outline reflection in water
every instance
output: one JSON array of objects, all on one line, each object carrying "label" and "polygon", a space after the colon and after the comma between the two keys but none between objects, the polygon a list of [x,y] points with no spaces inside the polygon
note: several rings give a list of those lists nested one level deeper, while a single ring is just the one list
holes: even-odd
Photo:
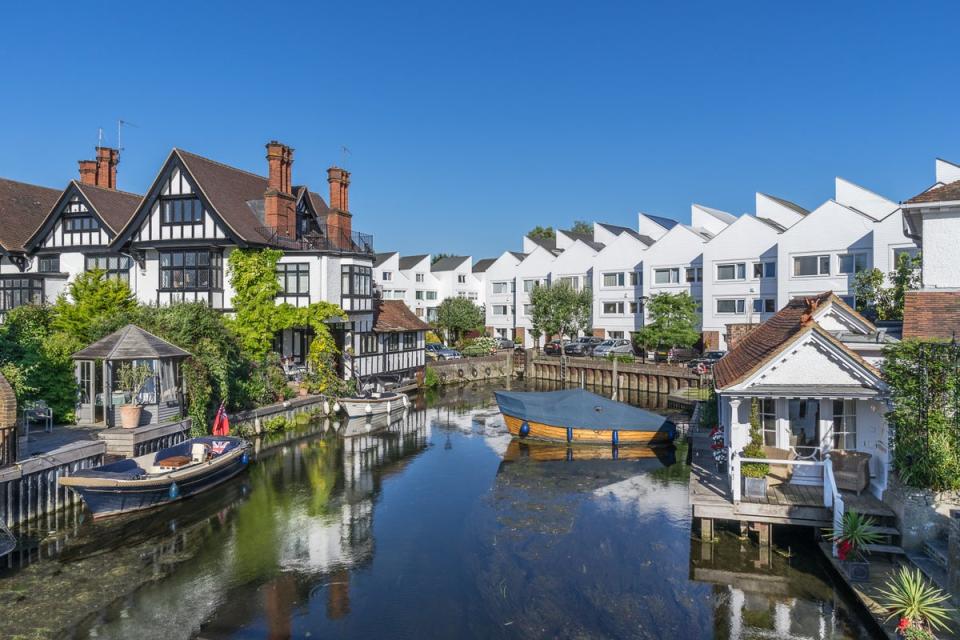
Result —
[{"label": "reflection in water", "polygon": [[715,545],[691,541],[687,483],[684,449],[579,447],[516,441],[509,436],[493,401],[492,386],[470,385],[417,397],[411,410],[390,424],[313,424],[313,433],[284,434],[278,447],[263,450],[248,474],[219,490],[147,516],[120,522],[86,523],[62,530],[33,563],[0,576],[0,636],[56,637],[59,629],[74,629],[74,637],[183,639],[343,637],[390,638],[454,637],[493,638],[548,637],[607,638],[858,638],[862,631],[817,564],[803,564],[805,541],[795,540],[795,560],[787,561],[730,537]]}]

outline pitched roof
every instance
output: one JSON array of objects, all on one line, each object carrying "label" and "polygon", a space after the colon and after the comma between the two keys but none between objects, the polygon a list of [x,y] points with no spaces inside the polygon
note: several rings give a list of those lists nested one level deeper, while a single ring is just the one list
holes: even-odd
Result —
[{"label": "pitched roof", "polygon": [[810,213],[807,209],[793,202],[769,194],[763,193],[764,196],[798,213],[803,216],[805,216]]},{"label": "pitched roof", "polygon": [[657,224],[667,230],[671,229],[679,223],[675,220],[660,216],[649,214],[643,214],[643,215]]},{"label": "pitched roof", "polygon": [[741,339],[737,346],[719,361],[714,367],[715,384],[718,389],[724,389],[740,382],[748,376],[762,367],[785,348],[794,338],[807,331],[816,331],[838,346],[871,371],[876,371],[858,355],[841,343],[812,320],[811,313],[828,302],[842,307],[850,313],[860,316],[830,291],[815,295],[794,298],[783,308],[768,320]]},{"label": "pitched roof", "polygon": [[43,221],[60,196],[62,191],[34,185],[0,178],[0,248],[9,251],[24,251],[24,245]]},{"label": "pitched roof", "polygon": [[379,253],[375,254],[374,259],[374,267],[379,267],[393,256],[398,254],[395,252],[386,252],[384,253]]},{"label": "pitched roof", "polygon": [[431,271],[435,272],[452,271],[469,259],[469,256],[446,256],[438,260],[431,265]]},{"label": "pitched roof", "polygon": [[486,271],[496,260],[496,258],[487,258],[479,260],[474,264],[472,268],[472,272],[477,273],[482,273]]},{"label": "pitched roof", "polygon": [[401,256],[399,259],[399,269],[404,270],[410,269],[429,257],[426,253],[421,255],[407,256]]},{"label": "pitched roof", "polygon": [[511,251],[507,252],[509,253],[518,260],[522,261],[526,258],[528,254],[521,252]]},{"label": "pitched roof", "polygon": [[318,216],[325,218],[329,211],[329,207],[322,197],[305,186],[294,186],[293,191],[298,199],[303,195],[308,200]]},{"label": "pitched roof", "polygon": [[584,242],[593,242],[593,233],[584,233],[567,230],[560,230],[568,237],[573,240],[580,240]]},{"label": "pitched roof", "polygon": [[111,232],[115,234],[122,229],[133,216],[142,200],[142,195],[91,185],[83,184],[77,181],[73,182]]},{"label": "pitched roof", "polygon": [[608,231],[617,235],[623,234],[625,233],[649,245],[644,239],[645,237],[640,234],[635,230],[628,227],[603,223],[597,223],[602,227]]},{"label": "pitched roof", "polygon": [[653,238],[647,235],[639,234],[638,233],[637,237],[640,241],[648,246],[652,246],[655,242]]},{"label": "pitched roof", "polygon": [[960,181],[956,181],[949,183],[940,185],[923,192],[905,201],[904,204],[917,204],[956,201],[960,200]]},{"label": "pitched roof", "polygon": [[375,312],[374,331],[380,333],[427,330],[430,326],[416,316],[402,300],[379,300]]},{"label": "pitched roof", "polygon": [[757,220],[764,223],[773,228],[778,232],[782,232],[786,230],[786,227],[775,221],[769,218],[764,217],[760,216],[754,216]]},{"label": "pitched roof", "polygon": [[526,237],[539,246],[551,251],[556,251],[556,237],[549,237],[535,236],[527,235]]},{"label": "pitched roof", "polygon": [[191,356],[191,354],[133,324],[128,325],[81,350],[73,354],[72,359],[81,359],[132,360],[137,359],[182,358]]},{"label": "pitched roof", "polygon": [[909,291],[905,293],[903,317],[903,339],[915,338],[952,339],[956,336],[960,337],[960,289],[951,291]]}]

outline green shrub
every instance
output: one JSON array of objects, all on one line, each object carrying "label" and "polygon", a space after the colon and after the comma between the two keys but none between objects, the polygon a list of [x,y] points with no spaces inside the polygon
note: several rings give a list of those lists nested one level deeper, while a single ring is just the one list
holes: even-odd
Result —
[{"label": "green shrub", "polygon": [[[751,442],[743,449],[742,457],[749,458],[767,458],[763,448],[763,438],[760,425],[759,410],[759,403],[754,399],[751,405],[750,422],[750,428]],[[743,463],[741,466],[741,473],[744,477],[755,478],[762,478],[766,476],[770,468],[768,463]]]},{"label": "green shrub", "polygon": [[262,430],[267,433],[273,433],[283,431],[290,427],[291,423],[283,414],[262,420],[261,425]]},{"label": "green shrub", "polygon": [[433,368],[427,367],[425,372],[424,379],[424,386],[428,388],[434,388],[440,385],[440,381],[439,376]]},{"label": "green shrub", "polygon": [[494,338],[487,336],[479,336],[468,341],[461,350],[462,355],[469,357],[477,357],[490,355],[496,351],[496,342]]},{"label": "green shrub", "polygon": [[604,356],[605,359],[609,361],[615,361],[619,363],[633,363],[637,360],[633,355],[625,354],[609,353]]}]

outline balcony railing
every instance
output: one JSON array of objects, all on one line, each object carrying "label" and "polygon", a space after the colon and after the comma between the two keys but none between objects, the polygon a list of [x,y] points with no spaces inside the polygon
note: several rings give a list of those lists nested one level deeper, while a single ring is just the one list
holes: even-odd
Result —
[{"label": "balcony railing", "polygon": [[354,231],[348,232],[338,227],[329,227],[325,225],[314,225],[310,230],[296,238],[292,238],[281,234],[277,228],[266,226],[257,228],[258,232],[266,239],[269,244],[278,248],[297,251],[323,251],[339,253],[354,253],[374,255],[374,240],[373,235]]}]

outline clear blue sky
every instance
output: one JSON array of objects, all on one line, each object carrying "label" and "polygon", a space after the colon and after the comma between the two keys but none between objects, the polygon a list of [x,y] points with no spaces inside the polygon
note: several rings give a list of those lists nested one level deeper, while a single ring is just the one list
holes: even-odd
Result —
[{"label": "clear blue sky", "polygon": [[341,160],[341,145],[349,146],[355,228],[374,233],[378,250],[464,253],[479,258],[518,248],[521,234],[536,224],[565,226],[578,217],[635,226],[638,209],[686,221],[692,200],[736,213],[752,210],[755,190],[769,192],[813,207],[832,195],[833,176],[840,175],[899,201],[931,183],[935,156],[960,161],[957,23],[960,3],[749,3],[543,2],[363,2],[99,2],[16,2],[5,8],[0,50],[4,64],[0,106],[5,153],[0,154],[0,176],[59,187],[76,175],[76,160],[91,156],[101,126],[108,144],[115,144],[118,117],[138,125],[125,130],[119,180],[122,189],[143,192],[174,145],[256,172],[265,173],[264,143],[274,137],[295,147],[294,181],[325,189],[325,167]]}]

